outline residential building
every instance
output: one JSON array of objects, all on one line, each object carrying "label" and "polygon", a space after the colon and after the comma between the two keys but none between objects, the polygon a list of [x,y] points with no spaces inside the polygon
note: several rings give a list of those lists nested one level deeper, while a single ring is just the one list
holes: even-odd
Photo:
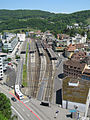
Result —
[{"label": "residential building", "polygon": [[85,47],[83,43],[78,43],[80,44],[75,44],[76,49],[80,50],[84,50]]},{"label": "residential building", "polygon": [[57,46],[66,46],[70,45],[70,39],[65,39],[61,40],[57,39],[56,42]]},{"label": "residential building", "polygon": [[5,41],[3,44],[3,49],[8,50],[10,52],[12,52],[17,44],[18,44],[18,38],[16,37],[17,38],[13,38],[8,41]]},{"label": "residential building", "polygon": [[77,27],[80,25],[78,23],[74,23],[74,26]]},{"label": "residential building", "polygon": [[57,34],[57,38],[61,40],[66,39],[68,39],[70,36],[66,34]]},{"label": "residential building", "polygon": [[74,52],[76,49],[75,45],[70,44],[65,50],[65,55],[67,58],[71,58],[71,57],[74,53]]},{"label": "residential building", "polygon": [[3,62],[1,56],[0,58],[0,80],[4,79],[3,78]]},{"label": "residential building", "polygon": [[74,44],[86,43],[87,36],[85,32],[85,36],[81,36],[80,34],[76,34],[74,38],[73,36],[71,39],[71,43]]},{"label": "residential building", "polygon": [[81,79],[82,75],[82,74],[85,69],[87,65],[87,64],[79,61],[73,60],[68,60],[64,62],[63,67],[64,75],[66,76],[70,76],[76,78],[80,77]]},{"label": "residential building", "polygon": [[73,29],[73,26],[71,26],[67,25],[67,29]]},{"label": "residential building", "polygon": [[7,59],[8,57],[6,53],[0,53],[0,58],[2,58],[3,66],[3,70],[6,70],[8,63]]},{"label": "residential building", "polygon": [[17,36],[15,35],[17,34],[12,33],[4,32],[3,39],[6,39],[8,41]]},{"label": "residential building", "polygon": [[85,59],[87,55],[86,56],[86,52],[78,51],[80,52],[75,52],[71,57],[72,60],[78,60],[76,61],[84,60]]}]

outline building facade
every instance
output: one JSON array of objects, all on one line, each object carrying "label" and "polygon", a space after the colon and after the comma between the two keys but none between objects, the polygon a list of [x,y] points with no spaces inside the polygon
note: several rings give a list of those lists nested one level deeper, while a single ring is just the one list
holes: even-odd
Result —
[{"label": "building facade", "polygon": [[0,80],[4,79],[3,78],[3,64],[2,57],[0,57]]},{"label": "building facade", "polygon": [[84,63],[79,62],[81,61],[70,60],[68,60],[64,62],[63,66],[64,76],[68,76],[76,78],[80,77],[79,78],[83,77],[82,76],[82,74],[85,68],[86,64]]},{"label": "building facade", "polygon": [[90,69],[85,69],[82,75],[82,79],[89,80],[90,80]]},{"label": "building facade", "polygon": [[3,43],[3,49],[8,50],[10,52],[12,52],[17,44],[18,44],[18,38],[17,37],[15,38],[14,39]]}]

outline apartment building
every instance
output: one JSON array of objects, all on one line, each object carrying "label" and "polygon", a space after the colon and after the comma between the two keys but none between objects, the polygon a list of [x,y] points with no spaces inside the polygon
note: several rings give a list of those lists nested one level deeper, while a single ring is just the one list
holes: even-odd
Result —
[{"label": "apartment building", "polygon": [[0,53],[0,58],[2,58],[3,66],[3,70],[6,70],[7,68],[8,63],[7,59],[8,57],[6,53]]},{"label": "apartment building", "polygon": [[68,39],[70,36],[66,34],[57,34],[57,38],[61,40],[66,39]]},{"label": "apartment building", "polygon": [[87,35],[85,33],[85,36],[81,36],[80,34],[76,34],[74,38],[73,36],[71,39],[71,43],[73,44],[86,43]]},{"label": "apartment building", "polygon": [[17,44],[18,44],[18,38],[16,37],[17,38],[13,38],[8,41],[5,41],[3,44],[3,49],[8,50],[10,52],[12,52]]},{"label": "apartment building", "polygon": [[82,63],[81,61],[72,60],[68,60],[64,62],[63,67],[64,75],[66,76],[70,76],[75,78],[79,78],[77,77],[81,78],[82,76],[82,74],[87,64],[86,63]]},{"label": "apartment building", "polygon": [[4,79],[3,78],[3,64],[2,57],[0,57],[0,80]]},{"label": "apartment building", "polygon": [[72,61],[73,60],[77,60],[78,61],[83,60],[87,57],[86,52],[80,51],[76,52],[71,56]]},{"label": "apartment building", "polygon": [[75,45],[70,44],[65,50],[65,56],[69,58],[71,58],[71,57],[76,49]]}]

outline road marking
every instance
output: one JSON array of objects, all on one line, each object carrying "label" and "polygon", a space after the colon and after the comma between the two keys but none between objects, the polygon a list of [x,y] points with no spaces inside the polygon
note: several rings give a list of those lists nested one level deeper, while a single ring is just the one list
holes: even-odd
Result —
[{"label": "road marking", "polygon": [[26,101],[23,103],[26,103],[30,101],[30,100]]},{"label": "road marking", "polygon": [[11,107],[19,116],[22,120],[24,120],[24,119],[16,109],[12,106]]},{"label": "road marking", "polygon": [[37,118],[39,119],[37,120],[41,120],[40,119],[28,106],[25,105],[27,104],[25,104],[14,95],[13,93],[9,92],[9,93],[20,101],[31,113]]}]

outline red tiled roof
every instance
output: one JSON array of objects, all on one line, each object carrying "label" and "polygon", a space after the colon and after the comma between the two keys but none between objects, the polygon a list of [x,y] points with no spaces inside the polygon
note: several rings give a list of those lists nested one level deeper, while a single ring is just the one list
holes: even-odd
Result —
[{"label": "red tiled roof", "polygon": [[66,49],[68,51],[74,51],[76,48],[74,45],[70,44]]}]

